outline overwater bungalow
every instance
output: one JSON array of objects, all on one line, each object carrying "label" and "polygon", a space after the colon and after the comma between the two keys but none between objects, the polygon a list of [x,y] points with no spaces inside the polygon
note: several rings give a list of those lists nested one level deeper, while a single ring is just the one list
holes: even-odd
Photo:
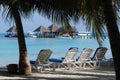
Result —
[{"label": "overwater bungalow", "polygon": [[78,32],[76,28],[77,27],[72,27],[72,29],[69,33],[64,27],[60,27],[56,32],[57,32],[57,37],[70,37],[70,35],[71,33],[74,38],[76,36]]},{"label": "overwater bungalow", "polygon": [[57,31],[59,27],[55,24],[53,24],[49,26],[48,29],[49,31],[54,33],[55,32]]},{"label": "overwater bungalow", "polygon": [[56,31],[58,35],[61,35],[66,34],[66,31],[64,27],[61,27],[56,30]]},{"label": "overwater bungalow", "polygon": [[16,26],[14,26],[10,27],[6,32],[8,33],[4,36],[7,37],[17,37],[17,31]]},{"label": "overwater bungalow", "polygon": [[51,32],[49,33],[51,37],[55,37],[57,34],[57,30],[60,28],[55,24],[51,24],[53,25],[50,25],[47,29]]},{"label": "overwater bungalow", "polygon": [[45,27],[41,25],[41,26],[34,30],[33,33],[34,31],[36,36],[41,38],[44,37],[48,37],[49,35],[49,31],[50,33],[49,29],[48,29]]},{"label": "overwater bungalow", "polygon": [[33,36],[37,37],[38,38],[53,38],[63,35],[69,35],[71,33],[74,35],[76,35],[77,31],[76,27],[72,27],[72,28],[71,32],[69,32],[63,27],[59,27],[55,24],[51,24],[53,25],[48,26],[48,28],[47,28],[43,26],[42,25],[35,29],[32,33],[31,35],[31,31],[29,34],[28,32],[28,36],[32,37]]}]

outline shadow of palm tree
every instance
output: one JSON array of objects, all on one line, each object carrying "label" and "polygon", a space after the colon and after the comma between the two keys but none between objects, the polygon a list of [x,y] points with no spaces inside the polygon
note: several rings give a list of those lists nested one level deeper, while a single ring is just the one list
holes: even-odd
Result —
[{"label": "shadow of palm tree", "polygon": [[26,79],[30,80],[34,79],[32,80],[37,79],[52,80],[91,80],[89,79],[94,80],[105,80],[103,79],[108,80],[115,80],[115,76],[113,72],[113,74],[107,74],[111,72],[110,71],[106,71],[96,70],[86,70],[82,71],[84,70],[78,71],[57,71],[53,72],[51,71],[47,71],[39,73],[34,73],[27,75],[12,74],[11,74],[6,71],[1,71],[0,69],[0,76],[4,77],[8,78],[6,77],[20,79],[21,78],[22,79]]}]

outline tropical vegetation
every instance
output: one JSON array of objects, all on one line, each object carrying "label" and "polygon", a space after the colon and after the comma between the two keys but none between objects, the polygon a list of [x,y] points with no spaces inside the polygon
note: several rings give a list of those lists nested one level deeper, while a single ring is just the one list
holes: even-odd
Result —
[{"label": "tropical vegetation", "polygon": [[21,17],[29,17],[30,14],[34,12],[37,12],[46,17],[50,19],[54,22],[58,22],[58,23],[66,25],[67,28],[69,28],[70,24],[69,25],[70,20],[74,20],[76,23],[80,18],[82,19],[86,22],[88,31],[89,30],[93,30],[92,31],[96,36],[97,41],[98,39],[98,43],[100,43],[102,39],[103,40],[102,34],[105,30],[106,31],[108,32],[111,48],[114,61],[115,68],[116,74],[116,80],[118,80],[120,79],[119,74],[120,76],[120,57],[119,59],[120,53],[120,48],[119,50],[120,44],[120,37],[117,21],[119,21],[119,13],[120,1],[118,0],[70,0],[72,1],[68,0],[0,0],[0,3],[5,11],[4,12],[7,17],[15,21],[17,28],[18,39],[20,55],[19,70],[20,73],[23,74],[30,73],[31,71],[27,53],[26,44],[25,44],[23,28],[21,20]]},{"label": "tropical vegetation", "polygon": [[[92,29],[93,33],[97,34],[96,35],[96,38],[97,38],[98,42],[102,41],[99,39],[101,37],[101,38],[102,40],[102,33],[106,30],[105,29],[107,30],[109,38],[111,49],[114,61],[114,63],[116,74],[116,80],[119,80],[120,79],[119,74],[120,76],[120,57],[119,59],[120,53],[120,48],[119,50],[120,44],[120,36],[118,27],[117,22],[118,20],[119,22],[119,13],[120,1],[118,0],[79,0],[78,2],[80,6],[80,10],[83,17],[87,23],[88,25],[88,29]],[[100,37],[97,37],[98,36],[100,36]]]}]

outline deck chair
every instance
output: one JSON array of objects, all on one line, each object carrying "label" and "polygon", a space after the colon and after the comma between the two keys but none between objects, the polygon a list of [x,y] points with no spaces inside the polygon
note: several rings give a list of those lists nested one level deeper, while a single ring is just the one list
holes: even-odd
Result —
[{"label": "deck chair", "polygon": [[94,68],[97,67],[99,67],[101,62],[104,62],[106,60],[105,57],[105,53],[107,52],[107,48],[105,47],[98,47],[95,52],[92,58],[91,57],[91,61],[94,66]]},{"label": "deck chair", "polygon": [[48,59],[51,61],[49,62],[52,62],[53,71],[55,71],[56,68],[61,68],[61,67],[66,69],[70,69],[70,67],[74,65],[75,67],[76,65],[72,62],[75,62],[75,57],[78,52],[78,48],[76,47],[73,47],[69,48],[64,58],[59,59],[55,58]]},{"label": "deck chair", "polygon": [[31,67],[32,65],[32,69],[36,69],[39,73],[40,72],[46,68],[46,67],[50,68],[49,59],[52,53],[53,52],[49,49],[42,49],[39,53],[36,60],[34,66],[32,63]]},{"label": "deck chair", "polygon": [[75,57],[78,52],[78,48],[76,47],[71,47],[66,54],[61,64],[64,65],[66,69],[70,69],[71,66],[75,66],[76,65],[72,63],[75,62]]},{"label": "deck chair", "polygon": [[90,57],[93,51],[93,50],[89,48],[85,48],[84,51],[83,49],[80,55],[81,56],[77,58],[79,59],[75,62],[78,67],[79,65],[79,68],[84,68],[88,65],[87,64],[91,67],[93,67],[90,62]]}]

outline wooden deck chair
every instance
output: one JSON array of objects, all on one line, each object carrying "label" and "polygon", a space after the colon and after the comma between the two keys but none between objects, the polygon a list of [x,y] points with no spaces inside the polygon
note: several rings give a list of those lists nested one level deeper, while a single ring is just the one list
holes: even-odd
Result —
[{"label": "wooden deck chair", "polygon": [[40,72],[46,68],[46,67],[50,68],[49,59],[52,53],[53,52],[49,49],[42,49],[39,53],[35,62],[35,65],[33,65],[32,64],[33,68],[37,69],[38,72]]},{"label": "wooden deck chair", "polygon": [[105,53],[107,52],[107,48],[105,47],[98,47],[95,52],[92,58],[91,59],[92,62],[94,66],[94,68],[98,66],[99,67],[101,62],[105,61]]},{"label": "wooden deck chair", "polygon": [[75,62],[78,67],[79,65],[79,68],[84,68],[88,65],[87,64],[91,67],[93,67],[90,62],[90,55],[92,54],[93,50],[89,48],[85,48],[84,51],[83,49],[79,57],[78,56],[78,60]]}]

